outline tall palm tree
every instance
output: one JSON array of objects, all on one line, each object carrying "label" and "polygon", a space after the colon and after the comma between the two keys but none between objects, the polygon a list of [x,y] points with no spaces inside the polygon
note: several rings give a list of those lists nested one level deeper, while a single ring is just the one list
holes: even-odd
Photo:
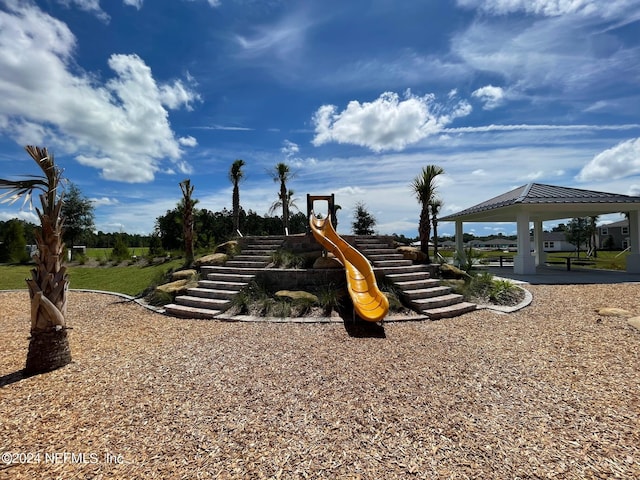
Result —
[{"label": "tall palm tree", "polygon": [[430,204],[434,201],[436,192],[435,180],[437,176],[445,172],[441,167],[434,165],[428,165],[422,169],[421,173],[415,178],[412,184],[412,188],[421,206],[421,211],[418,230],[421,244],[421,251],[425,253],[427,258],[427,262],[430,263],[430,260],[428,247],[431,229],[430,212]]},{"label": "tall palm tree", "polygon": [[593,257],[597,257],[597,222],[599,217],[598,215],[594,215],[589,217],[589,230],[590,234],[589,241],[589,249]]},{"label": "tall palm tree", "polygon": [[434,247],[434,260],[437,261],[438,253],[438,234],[437,230],[438,222],[438,216],[443,204],[442,200],[438,198],[434,198],[430,204],[431,214],[431,221],[433,229]]},{"label": "tall palm tree", "polygon": [[185,263],[188,267],[193,263],[194,257],[194,214],[193,210],[196,202],[192,198],[194,188],[189,179],[185,179],[179,184],[183,194],[182,207],[183,232],[185,248]]},{"label": "tall palm tree", "polygon": [[236,159],[233,163],[229,172],[229,178],[233,185],[232,205],[233,215],[233,226],[234,232],[239,232],[239,213],[240,207],[239,184],[245,176],[242,168],[245,164],[244,160],[240,159]]},{"label": "tall palm tree", "polygon": [[0,197],[11,203],[22,197],[29,202],[34,191],[39,189],[41,209],[35,208],[40,221],[40,226],[36,231],[36,241],[39,251],[34,257],[36,266],[31,272],[31,277],[26,280],[31,301],[31,334],[24,373],[30,375],[47,372],[64,366],[71,362],[71,352],[68,339],[66,318],[67,306],[68,276],[64,265],[63,220],[61,213],[63,198],[61,188],[62,170],[54,164],[54,156],[45,148],[26,145],[25,150],[32,157],[44,174],[43,176],[30,176],[26,179],[18,180],[8,180],[0,179],[0,188],[9,190]]},{"label": "tall palm tree", "polygon": [[293,174],[290,168],[287,164],[280,162],[274,168],[271,173],[274,182],[280,182],[280,188],[277,202],[282,209],[282,213],[285,235],[289,229],[289,201],[288,192],[286,184],[293,176]]}]

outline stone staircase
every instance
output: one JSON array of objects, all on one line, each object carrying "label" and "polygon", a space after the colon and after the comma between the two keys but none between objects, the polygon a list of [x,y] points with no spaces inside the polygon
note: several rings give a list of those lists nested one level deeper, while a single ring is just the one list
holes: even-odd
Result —
[{"label": "stone staircase", "polygon": [[462,295],[452,293],[450,287],[442,286],[439,280],[431,278],[427,265],[414,265],[411,260],[405,260],[402,254],[398,253],[385,237],[371,236],[356,236],[355,241],[356,248],[371,261],[375,269],[381,270],[387,278],[393,281],[402,291],[406,301],[410,303],[413,308],[426,315],[432,320],[457,316],[476,309],[476,304],[463,301]]},{"label": "stone staircase", "polygon": [[233,297],[255,277],[256,273],[266,267],[271,259],[271,254],[281,246],[284,240],[284,236],[266,236],[264,237],[246,237],[241,254],[234,257],[223,266],[205,266],[201,268],[201,275],[204,279],[200,280],[197,287],[189,288],[185,295],[176,296],[174,304],[169,304],[164,307],[166,312],[172,315],[185,318],[213,318],[230,307]]}]

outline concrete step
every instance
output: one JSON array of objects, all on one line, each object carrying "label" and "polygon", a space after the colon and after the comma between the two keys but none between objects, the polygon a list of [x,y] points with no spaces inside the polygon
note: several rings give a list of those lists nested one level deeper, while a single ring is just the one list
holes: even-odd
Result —
[{"label": "concrete step", "polygon": [[458,316],[468,312],[473,311],[477,308],[476,304],[467,302],[462,302],[451,305],[432,309],[425,310],[423,311],[431,320],[435,320],[443,318],[450,318]]},{"label": "concrete step", "polygon": [[387,278],[391,280],[395,283],[401,286],[407,282],[413,282],[430,279],[430,275],[429,272],[423,271],[413,271],[415,272],[395,273],[386,275]]},{"label": "concrete step", "polygon": [[173,304],[169,304],[164,307],[166,313],[174,316],[183,318],[202,319],[211,319],[216,317],[222,311],[192,307],[184,305]]},{"label": "concrete step", "polygon": [[370,259],[376,267],[383,268],[391,267],[410,266],[412,265],[412,261],[408,260],[401,259],[387,260],[376,260]]},{"label": "concrete step", "polygon": [[435,286],[426,288],[421,288],[413,290],[404,290],[404,295],[411,300],[415,300],[433,297],[443,295],[449,294],[451,291],[451,287],[437,285],[439,286]]},{"label": "concrete step", "polygon": [[263,269],[263,267],[248,267],[228,266],[205,266],[201,267],[201,274],[205,277],[212,274],[231,274],[236,275],[240,274],[245,275],[254,275]]},{"label": "concrete step", "polygon": [[411,303],[416,306],[419,310],[423,311],[447,306],[462,302],[463,296],[458,294],[448,293],[448,294],[414,300]]},{"label": "concrete step", "polygon": [[217,289],[222,290],[226,290],[238,292],[248,284],[248,282],[237,282],[214,280],[198,280],[198,286],[205,289],[215,290]]},{"label": "concrete step", "polygon": [[371,248],[367,246],[358,245],[358,249],[364,254],[368,256],[373,255],[380,255],[395,254],[400,255],[394,249],[386,248]]},{"label": "concrete step", "polygon": [[371,254],[368,252],[366,252],[366,257],[373,261],[384,260],[404,260],[404,256],[403,255],[391,252],[392,253],[385,253]]},{"label": "concrete step", "polygon": [[215,310],[222,311],[227,309],[230,305],[230,300],[226,299],[216,299],[200,297],[196,297],[187,295],[180,295],[175,298],[175,302],[176,304],[188,306],[198,308]]},{"label": "concrete step", "polygon": [[187,296],[202,297],[216,299],[221,299],[230,300],[237,295],[239,290],[231,290],[215,289],[203,287],[193,287],[186,290]]},{"label": "concrete step", "polygon": [[413,264],[412,265],[392,266],[387,266],[380,269],[387,275],[399,274],[406,273],[411,273],[422,272],[430,275],[427,265]]},{"label": "concrete step", "polygon": [[207,280],[215,281],[228,282],[242,282],[247,283],[252,280],[255,276],[255,274],[228,273],[227,273],[211,273],[206,276]]},{"label": "concrete step", "polygon": [[258,260],[254,261],[250,260],[230,260],[225,263],[226,268],[227,267],[240,268],[245,269],[249,268],[250,269],[263,269],[269,262]]},{"label": "concrete step", "polygon": [[435,287],[440,285],[440,281],[438,279],[434,279],[427,277],[420,280],[415,280],[399,282],[393,282],[404,291],[415,290],[424,288],[428,288]]}]

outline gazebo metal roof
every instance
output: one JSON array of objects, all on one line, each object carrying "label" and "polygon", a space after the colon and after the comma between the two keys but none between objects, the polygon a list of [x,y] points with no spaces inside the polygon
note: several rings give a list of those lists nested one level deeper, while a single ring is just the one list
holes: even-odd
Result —
[{"label": "gazebo metal roof", "polygon": [[535,183],[529,183],[454,214],[439,218],[439,221],[490,222],[515,222],[518,212],[527,211],[531,221],[543,221],[584,216],[623,212],[640,209],[640,197]]}]

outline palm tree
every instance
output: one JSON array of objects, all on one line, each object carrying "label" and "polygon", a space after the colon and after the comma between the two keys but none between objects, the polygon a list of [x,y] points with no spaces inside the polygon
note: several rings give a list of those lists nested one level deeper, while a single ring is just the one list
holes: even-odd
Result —
[{"label": "palm tree", "polygon": [[246,164],[243,159],[236,159],[232,165],[229,174],[229,178],[233,185],[232,207],[233,213],[233,226],[234,232],[239,232],[239,213],[240,207],[239,184],[244,177],[244,173],[241,168]]},{"label": "palm tree", "polygon": [[280,182],[280,188],[278,196],[278,201],[274,203],[274,207],[277,203],[282,210],[283,223],[285,232],[287,234],[289,227],[289,203],[290,199],[288,196],[289,192],[293,193],[292,191],[288,191],[286,184],[293,176],[289,166],[282,162],[277,164],[271,172],[274,182]]},{"label": "palm tree", "polygon": [[[287,199],[286,203],[288,212],[290,212],[294,209],[300,211],[296,203],[298,199],[294,197],[295,192],[291,189],[287,191]],[[279,199],[271,205],[268,214],[272,215],[278,210],[282,208],[282,201]]]},{"label": "palm tree", "polygon": [[590,233],[589,242],[589,249],[593,257],[597,257],[597,222],[599,217],[598,215],[594,215],[589,217],[589,229]]},{"label": "palm tree", "polygon": [[438,235],[437,231],[438,221],[438,216],[443,204],[442,200],[438,198],[434,198],[430,204],[431,214],[431,221],[433,229],[434,247],[434,260],[437,261],[438,253]]},{"label": "palm tree", "polygon": [[47,372],[64,366],[71,362],[71,352],[68,339],[66,318],[67,306],[68,276],[64,265],[63,220],[61,213],[63,198],[61,188],[62,170],[54,164],[54,156],[45,148],[27,145],[25,149],[45,175],[19,180],[8,180],[0,179],[0,187],[9,191],[2,195],[3,201],[12,203],[21,197],[30,202],[34,190],[40,190],[41,209],[35,208],[41,223],[36,232],[36,241],[39,251],[34,257],[36,266],[31,272],[31,277],[26,280],[31,301],[31,334],[24,373],[30,375]]},{"label": "palm tree", "polygon": [[194,214],[193,210],[196,202],[192,198],[194,188],[189,179],[185,179],[179,184],[183,194],[182,209],[183,231],[185,250],[185,263],[188,267],[193,263],[194,257]]},{"label": "palm tree", "polygon": [[433,165],[428,165],[422,169],[421,173],[415,178],[412,184],[412,188],[421,206],[421,211],[418,230],[420,238],[421,247],[421,251],[425,253],[427,258],[427,263],[430,263],[428,247],[431,227],[430,214],[430,204],[434,201],[436,191],[435,180],[437,176],[445,172],[441,167]]}]

